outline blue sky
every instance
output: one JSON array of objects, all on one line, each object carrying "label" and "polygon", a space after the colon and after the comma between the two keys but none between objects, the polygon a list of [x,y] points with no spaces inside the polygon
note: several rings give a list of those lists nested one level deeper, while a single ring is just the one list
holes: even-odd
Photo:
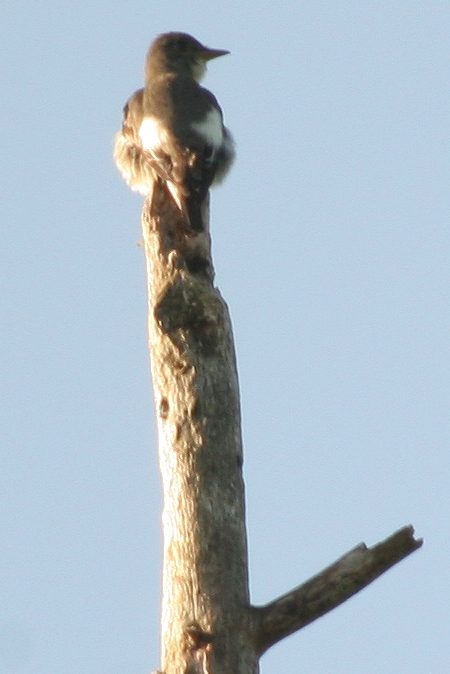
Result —
[{"label": "blue sky", "polygon": [[346,604],[271,650],[262,660],[262,673],[373,674],[445,672],[450,661],[449,622],[450,335],[449,204],[449,5],[443,2],[236,2],[34,2],[18,0],[1,11],[3,107],[0,201],[3,235],[2,256],[1,379],[2,385],[0,521],[0,674],[145,674],[158,667],[161,554],[161,499],[146,340],[145,276],[139,229],[141,198],[127,190],[112,164],[111,147],[125,101],[142,84],[143,60],[153,36],[168,30],[186,30],[211,47],[229,49],[232,54],[211,64],[205,83],[218,97],[237,142],[238,159],[228,180],[212,196],[212,229],[217,283],[229,305],[234,324],[242,397],[252,599],[262,604],[312,576],[362,540],[372,545],[410,522],[426,545]]}]

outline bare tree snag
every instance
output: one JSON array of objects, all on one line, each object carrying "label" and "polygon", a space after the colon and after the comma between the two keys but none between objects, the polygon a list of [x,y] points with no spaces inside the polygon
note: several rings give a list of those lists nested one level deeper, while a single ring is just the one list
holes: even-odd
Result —
[{"label": "bare tree snag", "polygon": [[[162,618],[162,669],[165,674],[257,674],[259,656],[276,642],[324,614],[364,587],[387,569],[421,545],[413,536],[412,528],[405,528],[374,548],[357,547],[313,579],[264,607],[251,607],[249,596],[239,392],[231,324],[226,304],[213,284],[214,272],[211,257],[209,232],[190,232],[162,183],[155,182],[153,193],[146,200],[142,217],[143,236],[147,267],[149,310],[149,341],[158,432],[159,454],[164,496],[163,521],[164,548]],[[206,217],[209,203],[204,203]]]},{"label": "bare tree snag", "polygon": [[383,542],[371,548],[362,543],[347,553],[335,563],[305,583],[267,605],[257,609],[260,615],[260,623],[257,631],[258,645],[257,650],[261,655],[277,642],[310,623],[342,603],[363,588],[396,563],[421,546],[423,541],[414,539],[412,527],[408,526],[402,529]]},{"label": "bare tree snag", "polygon": [[228,311],[225,303],[212,283],[213,273],[208,232],[194,235],[186,230],[179,212],[160,184],[156,183],[152,198],[147,199],[142,221],[149,282],[149,337],[155,400],[158,422],[160,463],[164,494],[163,528],[164,536],[162,629],[162,669],[168,674],[181,674],[188,671],[221,674],[256,672],[258,655],[247,644],[249,632],[249,601],[239,400],[234,348]]}]

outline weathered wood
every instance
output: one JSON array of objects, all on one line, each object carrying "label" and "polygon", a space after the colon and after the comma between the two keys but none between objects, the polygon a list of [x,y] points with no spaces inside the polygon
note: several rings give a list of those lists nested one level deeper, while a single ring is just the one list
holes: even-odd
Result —
[{"label": "weathered wood", "polygon": [[414,539],[412,527],[408,526],[400,530],[384,541],[370,548],[363,543],[347,553],[332,565],[305,583],[267,605],[256,609],[259,614],[260,622],[256,632],[257,650],[261,655],[277,642],[312,622],[348,599],[366,586],[399,561],[404,558],[422,545],[422,540]]},{"label": "weathered wood", "polygon": [[235,355],[228,309],[218,290],[214,287],[209,232],[195,234],[186,230],[178,212],[158,182],[144,209],[142,221],[149,285],[149,340],[158,428],[160,465],[164,495],[163,526],[164,542],[162,628],[162,668],[166,674],[179,674],[196,671],[218,674],[253,674],[257,669],[257,655],[248,643],[250,611],[249,603],[240,410]]},{"label": "weathered wood", "polygon": [[[251,607],[249,597],[241,428],[238,382],[231,324],[226,304],[213,284],[214,272],[211,257],[209,232],[195,233],[187,229],[180,213],[162,184],[156,181],[152,194],[147,198],[142,217],[143,239],[147,265],[149,313],[148,329],[158,433],[159,454],[164,496],[163,523],[164,548],[162,618],[162,669],[165,674],[257,674],[259,657],[273,644],[324,614],[363,588],[391,566],[420,546],[421,542],[414,539],[411,527],[405,528],[374,548],[357,547],[313,579],[264,607]],[[205,202],[204,213],[207,222],[208,206]]]}]

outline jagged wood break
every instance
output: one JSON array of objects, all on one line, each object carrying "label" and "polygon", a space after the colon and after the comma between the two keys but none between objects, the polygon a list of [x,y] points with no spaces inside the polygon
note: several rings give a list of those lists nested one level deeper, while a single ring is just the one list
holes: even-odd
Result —
[{"label": "jagged wood break", "polygon": [[[159,453],[164,495],[163,526],[164,541],[161,670],[167,674],[256,674],[260,655],[278,641],[319,617],[347,599],[422,544],[414,538],[412,527],[406,527],[372,549],[361,544],[314,578],[264,607],[251,606],[249,596],[239,392],[231,324],[226,304],[213,284],[214,275],[208,230],[198,233],[189,229],[163,184],[157,181],[144,206],[142,223],[148,278],[149,320],[149,341],[158,429]],[[206,223],[209,204],[204,204]]]}]

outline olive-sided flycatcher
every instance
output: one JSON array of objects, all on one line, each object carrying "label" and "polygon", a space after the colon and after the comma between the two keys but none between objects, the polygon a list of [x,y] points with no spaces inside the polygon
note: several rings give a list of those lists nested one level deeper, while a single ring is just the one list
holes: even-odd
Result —
[{"label": "olive-sided flycatcher", "polygon": [[161,35],[152,44],[147,57],[145,73],[145,88],[135,92],[125,106],[122,130],[116,135],[114,153],[115,162],[123,178],[132,189],[144,195],[151,193],[155,179],[164,182],[172,198],[192,230],[200,231],[204,229],[201,208],[211,185],[219,183],[225,176],[234,158],[234,146],[231,134],[224,125],[222,110],[214,95],[199,84],[206,70],[207,61],[229,53],[229,51],[207,48],[189,34],[173,32]]}]

